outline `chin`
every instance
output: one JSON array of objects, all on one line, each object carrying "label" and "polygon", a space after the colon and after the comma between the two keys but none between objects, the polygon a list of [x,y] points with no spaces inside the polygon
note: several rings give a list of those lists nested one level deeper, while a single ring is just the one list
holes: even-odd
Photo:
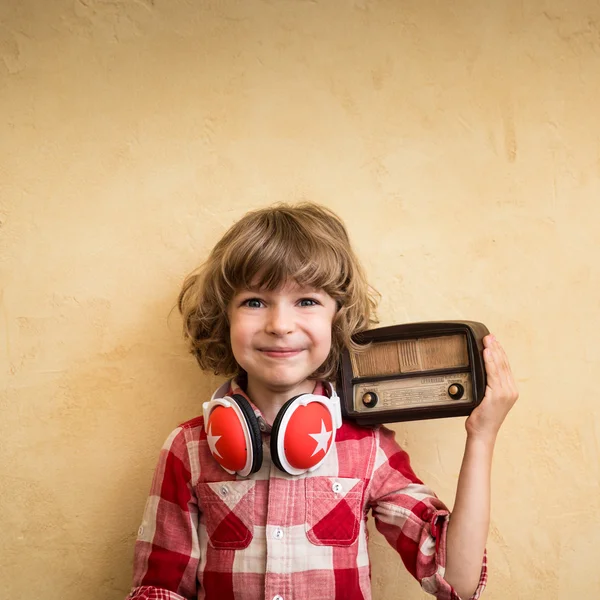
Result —
[{"label": "chin", "polygon": [[267,379],[268,386],[277,391],[283,391],[301,386],[307,380],[307,376],[305,377],[285,377],[287,376],[277,377],[276,376]]},{"label": "chin", "polygon": [[275,378],[268,381],[269,386],[279,391],[284,391],[284,390],[296,387],[302,383],[302,380],[299,381],[295,379]]}]

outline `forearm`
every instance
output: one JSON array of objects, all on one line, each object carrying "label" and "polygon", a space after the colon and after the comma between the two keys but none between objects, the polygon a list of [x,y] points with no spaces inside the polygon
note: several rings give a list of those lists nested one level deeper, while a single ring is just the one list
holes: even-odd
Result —
[{"label": "forearm", "polygon": [[490,486],[491,468],[495,437],[484,437],[468,436],[458,482],[455,504],[448,527],[447,536],[447,557],[445,578],[463,599],[470,598],[478,586],[489,527],[490,513]]}]

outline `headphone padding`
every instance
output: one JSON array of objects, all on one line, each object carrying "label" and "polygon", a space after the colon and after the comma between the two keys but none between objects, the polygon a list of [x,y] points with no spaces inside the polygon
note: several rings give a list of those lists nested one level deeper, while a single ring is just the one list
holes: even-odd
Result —
[{"label": "headphone padding", "polygon": [[262,465],[263,454],[262,449],[262,438],[261,433],[256,416],[249,402],[241,395],[237,394],[233,394],[231,397],[237,404],[243,414],[249,429],[250,430],[252,458],[252,464],[250,473],[254,473],[258,471]]},{"label": "headphone padding", "polygon": [[279,470],[287,473],[280,460],[277,449],[280,426],[284,416],[290,406],[301,394],[290,399],[282,406],[277,415],[273,424],[271,433],[270,448],[272,461]]}]

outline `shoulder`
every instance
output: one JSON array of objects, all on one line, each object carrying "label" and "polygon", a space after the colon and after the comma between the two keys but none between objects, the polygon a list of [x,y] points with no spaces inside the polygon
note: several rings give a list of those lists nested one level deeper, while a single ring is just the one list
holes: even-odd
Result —
[{"label": "shoulder", "polygon": [[353,422],[344,420],[342,426],[338,431],[336,435],[336,442],[354,442],[351,445],[355,447],[362,447],[364,453],[366,446],[370,446],[379,456],[378,461],[385,460],[391,456],[401,454],[408,457],[408,454],[401,448],[396,439],[396,432],[384,425],[364,426],[360,426]]},{"label": "shoulder", "polygon": [[396,439],[396,432],[387,426],[382,425],[378,427],[378,450],[377,467],[383,467],[384,471],[389,469],[400,474],[411,482],[422,484],[421,480],[416,476],[412,468],[409,455],[400,445]]},{"label": "shoulder", "polygon": [[400,450],[401,449],[396,439],[396,431],[384,425],[380,425],[377,427],[378,431],[378,439],[381,446],[385,448],[392,448]]},{"label": "shoulder", "polygon": [[198,416],[193,418],[178,425],[177,429],[181,429],[191,434],[198,432],[203,431],[204,425],[204,420],[203,416]]},{"label": "shoulder", "polygon": [[395,439],[396,432],[384,425],[362,426],[348,420],[344,419],[342,425],[336,434],[336,441],[355,440],[368,440],[379,445],[400,447]]},{"label": "shoulder", "polygon": [[170,453],[179,455],[189,451],[191,445],[197,444],[200,440],[205,438],[203,423],[203,417],[199,416],[184,422],[180,424],[170,432],[163,445],[162,450]]},{"label": "shoulder", "polygon": [[159,473],[169,472],[174,477],[180,477],[191,485],[197,482],[200,474],[199,453],[205,439],[202,417],[196,417],[180,424],[170,432],[162,446],[159,457]]},{"label": "shoulder", "polygon": [[376,431],[377,427],[367,427],[358,425],[352,421],[344,419],[342,422],[342,426],[336,431],[336,441],[359,440],[367,440],[371,441],[375,440],[377,435]]}]

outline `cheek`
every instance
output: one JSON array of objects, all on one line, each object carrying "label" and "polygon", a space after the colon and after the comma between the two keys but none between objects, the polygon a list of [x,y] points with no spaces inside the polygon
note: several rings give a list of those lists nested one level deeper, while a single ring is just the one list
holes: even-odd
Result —
[{"label": "cheek", "polygon": [[326,358],[331,348],[332,338],[332,324],[330,320],[326,320],[319,329],[319,335],[318,340],[320,349],[322,354],[324,354],[324,358]]},{"label": "cheek", "polygon": [[230,331],[230,340],[231,350],[236,363],[243,369],[247,369],[247,362],[246,358],[248,354],[247,349],[247,344],[245,344],[242,337],[240,337],[239,331]]},{"label": "cheek", "polygon": [[235,357],[237,358],[237,355],[243,352],[244,348],[247,343],[247,334],[245,331],[243,326],[235,321],[232,321],[230,325],[230,332],[229,334],[231,347]]}]

